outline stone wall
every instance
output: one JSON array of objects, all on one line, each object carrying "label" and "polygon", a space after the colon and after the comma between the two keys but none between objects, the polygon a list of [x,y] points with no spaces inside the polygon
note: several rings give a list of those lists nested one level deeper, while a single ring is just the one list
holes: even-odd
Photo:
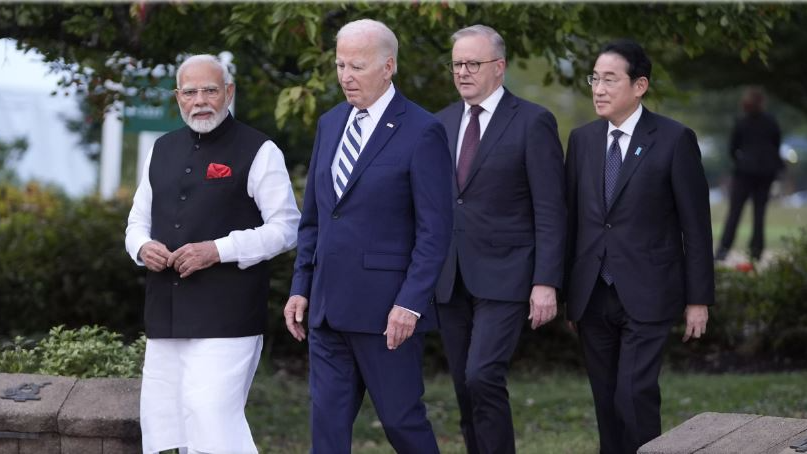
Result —
[{"label": "stone wall", "polygon": [[139,418],[140,379],[117,379],[105,378],[81,379],[41,375],[0,373],[0,396],[4,396],[6,390],[16,388],[25,383],[43,384],[50,382],[38,391],[39,400],[28,400],[20,402],[8,399],[0,399],[0,454],[139,454],[141,450]]}]

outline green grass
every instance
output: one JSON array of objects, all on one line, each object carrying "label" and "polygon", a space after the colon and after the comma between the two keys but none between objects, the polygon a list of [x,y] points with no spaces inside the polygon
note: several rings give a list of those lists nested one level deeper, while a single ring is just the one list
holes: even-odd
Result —
[{"label": "green grass", "polygon": [[[595,453],[597,445],[596,422],[590,390],[585,375],[570,372],[538,374],[513,373],[509,386],[516,431],[518,452],[523,454],[552,453]],[[663,398],[662,421],[665,431],[699,413],[707,411],[762,414],[786,417],[807,418],[807,372],[748,375],[727,374],[723,375],[687,374],[665,371],[661,380]],[[257,375],[251,391],[247,412],[255,440],[261,453],[307,453],[309,448],[308,415],[309,398],[305,379],[282,373],[270,374],[265,366]],[[459,454],[465,452],[458,426],[458,413],[450,380],[444,373],[427,378],[425,399],[442,453]],[[393,454],[367,396],[354,428],[354,452],[362,454]]]},{"label": "green grass", "polygon": [[[766,248],[777,249],[782,247],[782,236],[794,236],[800,227],[807,227],[807,207],[797,208],[784,207],[775,201],[770,203],[767,208],[766,219],[765,240]],[[745,252],[747,250],[752,228],[752,206],[750,202],[745,205],[732,249]],[[728,207],[727,203],[713,204],[711,208],[712,222],[712,228],[715,245],[720,241]]]}]

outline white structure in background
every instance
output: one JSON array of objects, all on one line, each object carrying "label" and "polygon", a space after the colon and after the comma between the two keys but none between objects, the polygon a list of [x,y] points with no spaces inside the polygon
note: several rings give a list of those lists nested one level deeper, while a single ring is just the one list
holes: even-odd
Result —
[{"label": "white structure in background", "polygon": [[27,139],[29,148],[14,168],[23,181],[36,180],[61,186],[69,196],[81,196],[95,191],[97,170],[95,164],[87,158],[79,145],[79,136],[66,128],[64,117],[72,118],[81,115],[75,97],[61,95],[51,96],[51,92],[57,89],[58,76],[50,74],[40,55],[32,52],[25,54],[16,49],[16,43],[9,39],[0,39],[0,139],[7,141],[20,137]]}]

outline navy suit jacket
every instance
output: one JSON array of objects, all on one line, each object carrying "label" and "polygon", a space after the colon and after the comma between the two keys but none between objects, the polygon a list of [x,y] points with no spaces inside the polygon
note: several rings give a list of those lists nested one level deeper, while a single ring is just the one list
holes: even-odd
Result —
[{"label": "navy suit jacket", "polygon": [[[564,241],[566,230],[566,210],[564,196],[563,154],[554,117],[546,108],[516,97],[506,90],[495,110],[483,135],[465,187],[457,188],[456,178],[452,172],[451,183],[454,200],[454,229],[448,257],[442,271],[436,293],[438,302],[443,303],[450,299],[459,264],[466,288],[477,298],[507,301],[528,301],[532,286],[536,283],[561,288],[563,277]],[[465,103],[460,100],[436,114],[447,130],[452,158],[456,162],[457,140]]]},{"label": "navy suit jacket", "polygon": [[680,123],[653,113],[645,108],[632,136],[616,185],[610,210],[606,212],[603,191],[604,168],[608,124],[606,120],[598,120],[571,131],[567,152],[566,173],[569,226],[567,258],[567,317],[576,322],[582,317],[599,274],[602,258],[606,250],[611,274],[623,307],[631,318],[644,322],[668,321],[681,316],[686,304],[712,305],[714,301],[714,273],[708,189],[695,132]]},{"label": "navy suit jacket", "polygon": [[347,103],[340,104],[320,117],[309,170],[298,236],[298,246],[291,292],[309,298],[309,327],[320,327],[325,319],[331,328],[340,331],[382,334],[386,328],[388,313],[395,304],[422,314],[415,332],[436,328],[437,323],[433,300],[433,291],[448,248],[451,225],[451,166],[445,130],[433,116],[397,91],[361,153],[341,199],[337,200],[333,185],[331,167],[352,106]]}]

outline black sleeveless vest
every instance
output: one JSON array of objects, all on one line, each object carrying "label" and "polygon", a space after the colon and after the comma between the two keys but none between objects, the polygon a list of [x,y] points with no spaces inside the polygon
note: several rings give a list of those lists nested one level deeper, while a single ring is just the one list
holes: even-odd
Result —
[{"label": "black sleeveless vest", "polygon": [[[153,194],[151,210],[151,238],[164,243],[171,252],[188,243],[212,240],[229,235],[231,231],[257,227],[264,223],[254,200],[247,193],[247,179],[253,160],[262,144],[269,139],[266,135],[235,120],[229,115],[216,129],[206,134],[199,134],[187,127],[165,134],[155,142],[149,170],[149,176]],[[268,262],[264,261],[241,271],[235,263],[218,263],[206,269],[198,271],[183,279],[173,268],[158,273],[147,271],[145,314],[146,334],[148,338],[196,338],[239,337],[263,334],[266,326],[269,285]],[[213,179],[206,178],[210,163],[227,165],[233,174],[229,177]]]}]

